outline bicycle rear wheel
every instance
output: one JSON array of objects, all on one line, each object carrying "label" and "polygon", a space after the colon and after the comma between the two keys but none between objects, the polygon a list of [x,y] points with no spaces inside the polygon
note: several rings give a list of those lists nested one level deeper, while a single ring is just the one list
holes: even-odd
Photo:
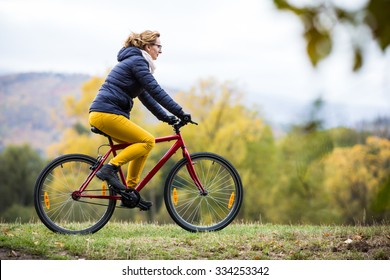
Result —
[{"label": "bicycle rear wheel", "polygon": [[[69,154],[56,158],[43,169],[38,177],[35,185],[34,196],[35,209],[41,221],[51,230],[55,232],[69,234],[84,234],[93,233],[101,229],[110,219],[115,209],[116,200],[112,199],[95,199],[79,197],[80,198],[72,197],[72,193],[78,190],[91,172],[91,167],[96,163],[96,159],[86,155],[78,154]],[[97,195],[106,196],[113,195],[112,190],[107,188],[104,182],[94,177],[88,185],[83,194]]]},{"label": "bicycle rear wheel", "polygon": [[171,217],[178,225],[187,230],[192,232],[203,231],[212,231],[221,230],[232,222],[238,213],[242,203],[243,195],[243,189],[240,177],[237,171],[232,164],[222,157],[218,155],[210,153],[196,153],[191,156],[197,176],[207,192],[207,195],[201,195],[194,182],[187,171],[187,160],[184,158],[177,163],[172,169],[167,178],[164,191],[164,198],[166,207]]}]

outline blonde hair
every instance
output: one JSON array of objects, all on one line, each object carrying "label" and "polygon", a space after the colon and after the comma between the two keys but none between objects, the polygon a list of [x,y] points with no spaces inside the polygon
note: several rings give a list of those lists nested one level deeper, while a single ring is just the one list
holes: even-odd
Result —
[{"label": "blonde hair", "polygon": [[144,49],[146,45],[154,44],[155,43],[157,38],[160,37],[160,33],[156,31],[153,31],[147,30],[143,32],[138,34],[133,32],[131,33],[125,42],[124,45],[126,48],[131,46],[136,47],[142,49]]}]

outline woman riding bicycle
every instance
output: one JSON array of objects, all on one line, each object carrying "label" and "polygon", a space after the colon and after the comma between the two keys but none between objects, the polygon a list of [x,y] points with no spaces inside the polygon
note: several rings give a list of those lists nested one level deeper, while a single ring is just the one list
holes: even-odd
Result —
[{"label": "woman riding bicycle", "polygon": [[[99,179],[104,180],[119,193],[125,190],[133,190],[137,185],[148,155],[155,145],[155,138],[148,132],[130,120],[130,112],[133,106],[133,99],[138,97],[145,107],[151,111],[159,120],[172,124],[176,122],[176,116],[182,120],[191,121],[191,116],[183,111],[182,107],[173,100],[159,85],[152,75],[155,69],[154,61],[161,53],[162,46],[160,42],[160,33],[148,30],[138,34],[133,32],[127,39],[123,47],[119,52],[117,57],[118,61],[117,65],[111,70],[90,107],[89,120],[90,125],[111,136],[114,141],[120,143],[134,143],[124,149],[100,169],[96,174]],[[117,174],[119,167],[129,162],[126,180],[128,189],[119,180]],[[148,210],[153,204],[141,198],[138,207],[142,210]],[[162,107],[173,114],[169,116]]]}]

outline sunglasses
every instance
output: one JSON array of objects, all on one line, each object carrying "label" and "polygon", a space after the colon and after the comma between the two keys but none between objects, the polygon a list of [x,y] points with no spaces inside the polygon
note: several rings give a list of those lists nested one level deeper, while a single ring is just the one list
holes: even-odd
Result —
[{"label": "sunglasses", "polygon": [[162,45],[156,44],[151,44],[157,46],[159,49],[160,51],[162,49]]}]

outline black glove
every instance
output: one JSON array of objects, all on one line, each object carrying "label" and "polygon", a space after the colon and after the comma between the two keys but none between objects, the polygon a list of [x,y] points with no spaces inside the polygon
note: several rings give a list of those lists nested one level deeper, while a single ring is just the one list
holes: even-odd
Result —
[{"label": "black glove", "polygon": [[177,122],[177,118],[175,116],[171,115],[166,115],[162,121],[163,121],[169,124],[170,125],[172,125],[176,123]]},{"label": "black glove", "polygon": [[184,122],[184,123],[188,123],[192,121],[191,119],[191,115],[189,114],[184,113],[179,116],[180,120]]}]

